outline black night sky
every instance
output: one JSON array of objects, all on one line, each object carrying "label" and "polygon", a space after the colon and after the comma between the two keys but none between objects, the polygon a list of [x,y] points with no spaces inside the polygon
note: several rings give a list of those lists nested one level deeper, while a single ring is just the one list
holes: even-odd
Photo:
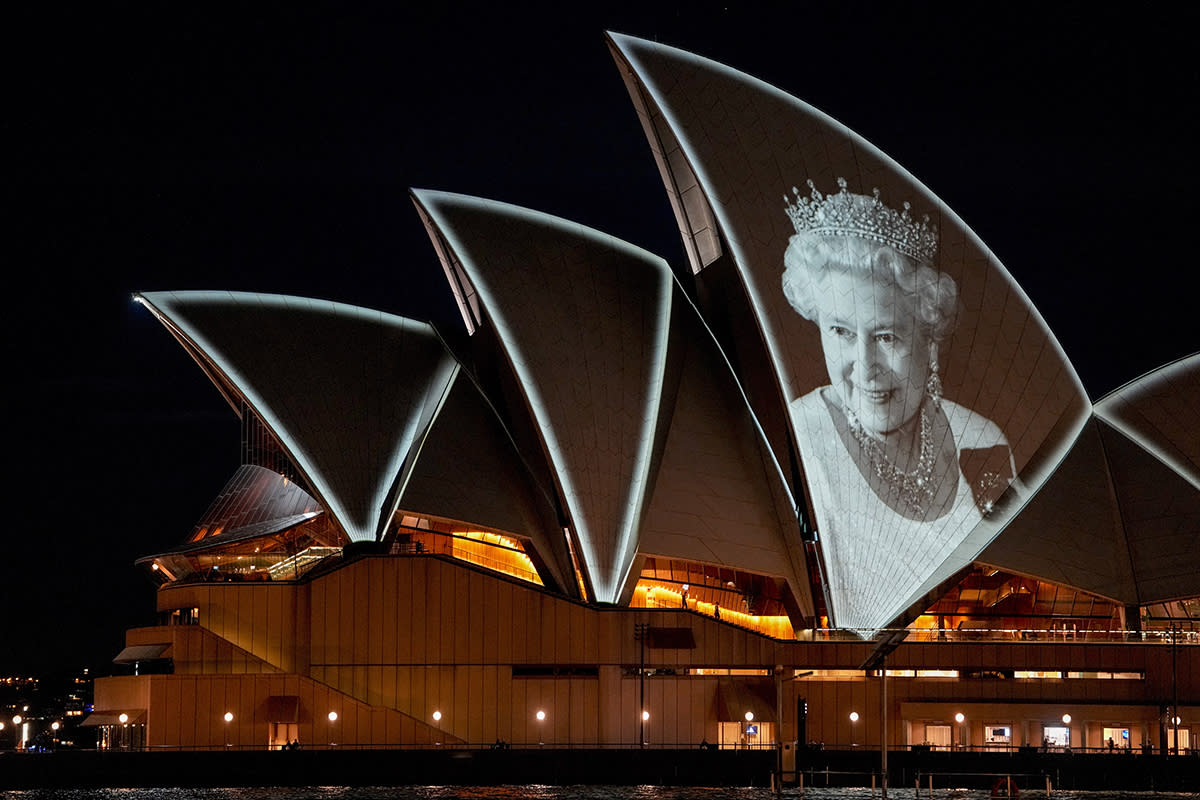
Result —
[{"label": "black night sky", "polygon": [[408,197],[409,186],[456,191],[528,206],[603,230],[677,262],[684,260],[674,220],[640,124],[602,37],[607,28],[691,50],[763,79],[824,110],[879,146],[945,200],[999,256],[1055,331],[1093,399],[1198,347],[1196,289],[1197,102],[1196,10],[1164,4],[1104,11],[1094,4],[960,3],[709,3],[689,1],[586,8],[443,4],[405,11],[399,5],[219,10],[208,4],[103,3],[6,14],[0,34],[6,76],[0,138],[5,144],[3,262],[10,284],[6,334],[7,521],[0,571],[0,675],[110,669],[127,627],[153,621],[153,586],[131,562],[179,542],[239,463],[237,418],[186,354],[131,296],[136,290],[223,289],[305,295],[368,306],[449,326],[461,325],[437,259]]}]

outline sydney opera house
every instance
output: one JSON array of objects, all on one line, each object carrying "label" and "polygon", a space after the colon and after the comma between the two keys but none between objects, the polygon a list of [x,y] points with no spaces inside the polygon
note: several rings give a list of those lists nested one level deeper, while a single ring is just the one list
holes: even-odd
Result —
[{"label": "sydney opera house", "polygon": [[158,626],[131,629],[116,662],[128,673],[97,681],[94,715],[103,746],[148,748],[477,746],[772,747],[776,742],[904,747],[1192,749],[1200,727],[1200,354],[1163,367],[1102,398],[1089,398],[1054,334],[997,258],[936,195],[858,134],[780,90],[702,57],[615,33],[607,40],[673,207],[688,260],[677,265],[585,226],[500,202],[419,189],[411,195],[464,322],[455,330],[324,300],[231,292],[147,292],[137,297],[197,363],[241,420],[243,463],[185,539],[139,561],[157,579]]}]

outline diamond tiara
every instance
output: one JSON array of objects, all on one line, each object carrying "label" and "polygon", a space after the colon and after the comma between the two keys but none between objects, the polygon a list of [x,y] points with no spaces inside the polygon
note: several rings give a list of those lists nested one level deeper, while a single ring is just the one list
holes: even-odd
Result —
[{"label": "diamond tiara", "polygon": [[796,203],[785,195],[786,211],[797,233],[808,232],[821,236],[855,236],[887,245],[912,258],[930,264],[934,263],[938,244],[937,227],[929,223],[927,214],[919,222],[910,216],[911,203],[903,202],[903,212],[890,208],[881,202],[879,189],[873,189],[871,196],[848,193],[846,180],[840,177],[836,180],[840,188],[840,193],[824,195],[816,189],[811,178],[807,182],[812,197],[801,197],[799,189],[793,187]]}]

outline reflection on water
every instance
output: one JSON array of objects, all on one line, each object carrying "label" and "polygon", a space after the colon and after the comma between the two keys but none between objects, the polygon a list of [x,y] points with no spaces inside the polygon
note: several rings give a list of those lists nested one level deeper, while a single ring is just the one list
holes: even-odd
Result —
[{"label": "reflection on water", "polygon": [[[768,789],[640,786],[633,787],[524,785],[484,787],[440,786],[406,787],[318,787],[206,788],[31,790],[0,792],[0,800],[450,800],[457,798],[496,800],[771,800],[777,796]],[[1196,800],[1200,793],[1075,791],[1054,791],[1051,796],[1057,800],[1122,800],[1126,798],[1144,798],[1148,800]],[[788,800],[865,800],[879,797],[879,792],[868,789],[786,789],[781,796]],[[923,790],[918,797],[936,800],[990,800],[992,794],[987,790],[935,789],[931,796]],[[894,800],[908,800],[915,796],[912,788],[891,788],[888,796]],[[1027,790],[1021,793],[1021,798],[1046,798],[1044,791]]]}]

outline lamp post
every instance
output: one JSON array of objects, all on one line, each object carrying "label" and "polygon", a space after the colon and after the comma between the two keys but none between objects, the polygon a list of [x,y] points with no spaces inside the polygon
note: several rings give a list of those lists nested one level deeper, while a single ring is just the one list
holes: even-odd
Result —
[{"label": "lamp post", "polygon": [[128,723],[129,715],[123,712],[118,717],[118,722],[122,725],[118,743],[118,746],[121,750],[128,746]]},{"label": "lamp post", "polygon": [[[635,623],[635,639],[639,644],[639,704],[641,708],[645,709],[645,660],[646,640],[649,626],[648,623]],[[643,720],[641,724],[641,741],[645,742],[645,724]]]},{"label": "lamp post", "polygon": [[744,715],[745,722],[742,727],[743,731],[742,738],[745,745],[746,749],[750,749],[749,734],[749,725],[754,719],[754,715],[752,711],[747,710]]},{"label": "lamp post", "polygon": [[646,724],[649,720],[650,716],[649,711],[643,710],[641,714],[642,728],[642,740],[641,745],[644,749],[647,745],[646,728]]},{"label": "lamp post", "polygon": [[852,748],[857,746],[856,743],[857,739],[856,732],[856,724],[859,719],[859,715],[855,710],[849,713],[849,718],[851,725]]},{"label": "lamp post", "polygon": [[538,710],[536,713],[536,718],[538,722],[539,742],[539,747],[545,746],[544,745],[543,724],[546,717],[544,710]]},{"label": "lamp post", "polygon": [[329,746],[331,749],[336,747],[334,732],[334,726],[338,719],[338,715],[336,711],[330,711],[327,716],[330,725],[329,730]]},{"label": "lamp post", "polygon": [[962,726],[966,716],[961,712],[956,713],[954,718],[956,723],[956,734],[955,749],[963,747],[963,730]]},{"label": "lamp post", "polygon": [[440,746],[440,721],[442,717],[440,710],[435,710],[432,715],[434,721],[437,734],[435,738],[435,746]]},{"label": "lamp post", "polygon": [[[225,723],[224,730],[225,748],[231,747],[229,739],[229,724],[233,721],[234,717],[233,713],[227,711],[223,718]],[[122,719],[126,719],[126,715],[122,714]]]}]

